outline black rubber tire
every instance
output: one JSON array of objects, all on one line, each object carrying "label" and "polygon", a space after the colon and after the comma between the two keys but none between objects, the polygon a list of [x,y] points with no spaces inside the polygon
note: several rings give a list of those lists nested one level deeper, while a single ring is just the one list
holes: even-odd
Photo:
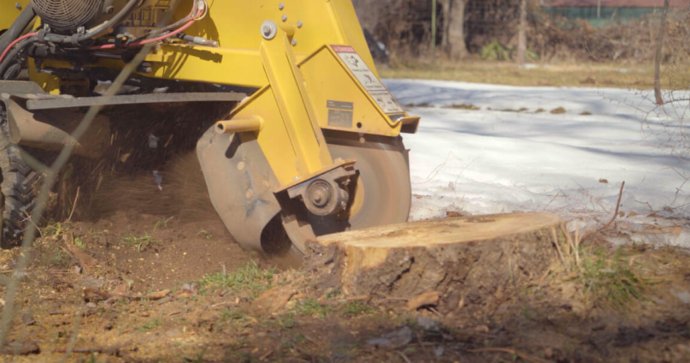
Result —
[{"label": "black rubber tire", "polygon": [[2,228],[0,244],[2,248],[10,248],[16,246],[20,243],[29,222],[29,216],[35,208],[39,191],[44,178],[44,174],[37,172],[23,161],[18,147],[10,145],[9,140],[4,136],[0,136],[0,171],[1,175],[0,186],[0,204],[2,208]]}]

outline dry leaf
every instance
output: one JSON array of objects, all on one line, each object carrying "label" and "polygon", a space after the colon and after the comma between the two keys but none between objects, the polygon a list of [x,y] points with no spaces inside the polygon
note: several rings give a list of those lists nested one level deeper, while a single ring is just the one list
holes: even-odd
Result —
[{"label": "dry leaf", "polygon": [[431,290],[421,294],[414,298],[408,301],[406,305],[406,309],[410,311],[414,311],[424,306],[433,306],[437,305],[440,299],[440,292]]}]

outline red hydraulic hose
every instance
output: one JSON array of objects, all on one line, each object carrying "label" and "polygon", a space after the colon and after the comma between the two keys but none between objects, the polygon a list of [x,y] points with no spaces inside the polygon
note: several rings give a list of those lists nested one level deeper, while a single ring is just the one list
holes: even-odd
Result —
[{"label": "red hydraulic hose", "polygon": [[[144,40],[126,45],[126,47],[135,47],[144,45],[160,41],[174,36],[180,33],[190,27],[197,19],[192,19],[184,25],[177,29],[171,32],[161,36],[154,38]],[[94,50],[115,49],[115,44],[108,44],[104,45],[94,46],[88,49]],[[196,17],[203,15],[203,10],[201,9],[197,12]]]},{"label": "red hydraulic hose", "polygon": [[18,38],[14,41],[8,45],[8,46],[0,56],[0,62],[1,64],[5,57],[12,47],[13,47],[18,43],[23,40],[36,35],[39,33],[35,32],[33,33],[29,33]]}]

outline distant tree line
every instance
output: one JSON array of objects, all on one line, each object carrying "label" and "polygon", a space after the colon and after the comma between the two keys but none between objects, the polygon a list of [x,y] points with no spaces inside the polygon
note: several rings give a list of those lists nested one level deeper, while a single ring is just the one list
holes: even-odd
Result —
[{"label": "distant tree line", "polygon": [[[520,16],[520,0],[437,0],[439,5],[437,9],[437,47],[445,51],[449,57],[456,59],[466,56],[468,51],[477,52],[484,43],[500,34],[505,38],[506,31],[511,28],[515,29]],[[431,0],[353,0],[363,26],[377,39],[402,56],[418,56],[427,51],[431,43]]]},{"label": "distant tree line", "polygon": [[[443,52],[433,56],[443,55],[452,60],[461,59],[469,53],[483,55],[488,51],[496,50],[488,59],[508,59],[519,60],[527,58],[549,61],[584,61],[605,62],[612,61],[653,62],[656,58],[667,64],[687,64],[690,60],[690,12],[670,12],[661,33],[662,11],[647,15],[639,19],[622,22],[603,28],[596,28],[585,19],[569,19],[543,11],[540,0],[437,0],[436,49]],[[432,0],[352,0],[363,26],[373,38],[386,46],[393,59],[402,62],[431,56]],[[663,42],[663,49],[657,48]]]}]

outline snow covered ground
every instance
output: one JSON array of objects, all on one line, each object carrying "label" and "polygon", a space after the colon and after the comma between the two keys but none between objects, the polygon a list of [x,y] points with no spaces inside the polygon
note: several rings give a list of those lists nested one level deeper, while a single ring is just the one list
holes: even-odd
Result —
[{"label": "snow covered ground", "polygon": [[[404,136],[406,145],[411,151],[411,169],[413,188],[412,220],[442,217],[452,211],[474,214],[484,214],[523,211],[543,211],[559,215],[569,222],[569,228],[584,231],[603,225],[612,217],[622,182],[626,182],[620,209],[626,214],[617,221],[617,228],[629,235],[629,239],[690,247],[690,228],[686,232],[685,219],[690,213],[688,193],[678,190],[686,180],[677,173],[687,166],[671,157],[671,146],[678,144],[667,140],[688,131],[678,120],[687,110],[687,102],[650,113],[655,108],[648,92],[613,89],[533,87],[519,87],[437,81],[401,80],[385,80],[385,84],[403,105],[422,105],[426,107],[410,107],[409,112],[423,117],[418,134]],[[449,108],[461,105],[475,107],[479,110]],[[554,114],[549,111],[562,107],[566,113]]]}]

